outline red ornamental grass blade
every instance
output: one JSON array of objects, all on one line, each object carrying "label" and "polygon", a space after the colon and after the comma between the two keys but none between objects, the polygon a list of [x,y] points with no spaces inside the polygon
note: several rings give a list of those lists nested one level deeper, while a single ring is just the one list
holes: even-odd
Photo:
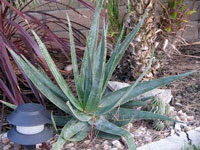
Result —
[{"label": "red ornamental grass blade", "polygon": [[25,20],[26,20],[25,16],[17,9],[14,7],[12,6],[14,5],[12,5],[8,2],[5,0],[1,0],[1,2],[5,4],[7,6],[13,10],[21,17]]},{"label": "red ornamental grass blade", "polygon": [[4,20],[16,28],[19,33],[26,39],[34,50],[37,55],[45,66],[47,68],[46,62],[42,54],[41,54],[39,46],[37,44],[32,38],[29,34],[29,33],[16,23],[7,19]]},{"label": "red ornamental grass blade", "polygon": [[0,87],[10,101],[12,103],[16,105],[18,105],[18,103],[13,96],[7,87],[0,78]]}]

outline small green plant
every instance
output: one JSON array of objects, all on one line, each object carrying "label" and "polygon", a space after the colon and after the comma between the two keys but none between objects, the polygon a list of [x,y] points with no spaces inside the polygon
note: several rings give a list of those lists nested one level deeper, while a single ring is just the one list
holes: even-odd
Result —
[{"label": "small green plant", "polygon": [[168,77],[145,82],[140,82],[143,77],[150,67],[152,60],[153,52],[149,63],[146,69],[136,81],[134,84],[111,93],[104,95],[103,94],[110,79],[112,74],[123,55],[128,46],[135,36],[143,23],[145,16],[140,20],[136,27],[121,43],[122,32],[117,42],[110,59],[106,61],[106,40],[107,26],[103,25],[102,36],[98,45],[99,19],[100,8],[98,3],[95,13],[93,21],[87,42],[81,68],[80,71],[78,68],[75,48],[70,21],[68,17],[71,54],[74,77],[76,87],[77,97],[72,93],[66,82],[58,70],[55,64],[49,54],[45,46],[34,31],[32,32],[40,47],[41,52],[45,59],[49,68],[57,83],[56,86],[45,73],[44,71],[36,69],[24,56],[20,56],[11,50],[10,51],[13,56],[26,74],[37,88],[55,105],[68,114],[68,118],[64,116],[56,117],[57,118],[52,117],[53,123],[57,125],[64,125],[57,142],[52,149],[55,150],[59,150],[66,141],[80,141],[87,137],[88,133],[92,133],[97,130],[98,135],[104,138],[118,138],[123,137],[127,144],[129,150],[135,150],[136,148],[134,141],[130,133],[122,128],[121,127],[136,119],[153,119],[177,121],[165,116],[132,108],[136,106],[144,105],[145,101],[141,100],[133,100],[137,96],[160,86],[164,85],[173,81],[192,74],[192,72]]},{"label": "small green plant", "polygon": [[[159,3],[161,7],[162,7],[163,11],[162,21],[161,21],[163,28],[164,26],[165,31],[170,32],[176,32],[181,29],[183,29],[183,25],[185,25],[189,23],[189,18],[192,14],[196,12],[193,8],[191,8],[189,9],[187,5],[184,2],[184,0],[168,0],[167,6],[165,6],[160,0]],[[194,2],[197,0],[193,0]]]},{"label": "small green plant", "polygon": [[[163,98],[159,96],[155,96],[152,101],[150,105],[150,109],[149,107],[150,112],[162,115],[169,116],[170,105],[163,100],[165,99],[161,99]],[[166,127],[168,126],[168,121],[164,120],[154,120],[153,123],[153,127],[157,130],[162,130]]]}]

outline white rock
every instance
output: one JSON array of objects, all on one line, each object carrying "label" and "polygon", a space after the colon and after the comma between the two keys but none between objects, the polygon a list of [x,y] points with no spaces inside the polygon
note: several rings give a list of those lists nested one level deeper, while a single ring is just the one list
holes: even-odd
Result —
[{"label": "white rock", "polygon": [[9,150],[11,146],[10,143],[9,145],[5,145],[3,148],[3,150]]},{"label": "white rock", "polygon": [[187,116],[187,120],[190,121],[194,121],[194,116]]},{"label": "white rock", "polygon": [[[180,132],[178,137],[176,134],[172,136],[170,136],[164,139],[158,140],[160,141],[153,142],[137,148],[137,150],[182,150],[183,146],[188,143],[187,137],[185,133],[186,132]],[[192,144],[198,145],[200,140],[200,127],[199,127],[194,130],[187,132],[192,142]]]},{"label": "white rock", "polygon": [[106,140],[101,144],[104,145],[108,145],[110,143]]},{"label": "white rock", "polygon": [[112,144],[117,148],[121,150],[125,148],[124,147],[121,143],[120,141],[116,140],[115,140],[111,142],[113,143]]},{"label": "white rock", "polygon": [[68,148],[69,149],[73,147],[74,145],[74,143],[68,143],[70,144],[66,144],[65,148]]},{"label": "white rock", "polygon": [[130,132],[133,127],[133,124],[131,123],[130,122],[127,126],[127,130]]},{"label": "white rock", "polygon": [[101,145],[97,144],[96,143],[95,148],[99,148],[100,146]]},{"label": "white rock", "polygon": [[183,113],[181,109],[179,112],[178,110],[178,115],[182,115]]},{"label": "white rock", "polygon": [[112,88],[113,90],[114,88],[114,91],[118,90],[125,87],[129,86],[129,84],[128,83],[124,83],[115,81],[109,81],[108,83]]},{"label": "white rock", "polygon": [[[169,89],[155,89],[153,90],[152,90],[141,95],[135,98],[134,99],[136,100],[149,97],[154,96],[158,96],[162,98],[166,103],[170,103],[171,100],[173,96],[172,97],[171,90]],[[129,86],[131,84],[125,83],[123,83],[115,81],[109,81],[109,85],[115,90],[118,90],[125,87]]]},{"label": "white rock", "polygon": [[112,148],[109,150],[118,150],[118,148]]},{"label": "white rock", "polygon": [[77,149],[73,147],[69,150],[77,150]]},{"label": "white rock", "polygon": [[103,148],[105,150],[110,150],[111,148],[112,147],[108,145],[104,145]]},{"label": "white rock", "polygon": [[86,145],[88,145],[90,142],[90,140],[85,140],[84,143]]},{"label": "white rock", "polygon": [[38,149],[42,146],[41,142],[40,144],[36,144],[36,148]]},{"label": "white rock", "polygon": [[69,71],[68,72],[73,70],[73,69],[72,65],[67,65],[64,69],[65,71]]}]

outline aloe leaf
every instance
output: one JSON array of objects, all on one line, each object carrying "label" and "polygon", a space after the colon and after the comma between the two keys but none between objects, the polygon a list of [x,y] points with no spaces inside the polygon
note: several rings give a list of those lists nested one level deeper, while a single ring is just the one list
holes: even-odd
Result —
[{"label": "aloe leaf", "polygon": [[138,100],[140,101],[131,101],[124,104],[119,107],[126,108],[132,108],[138,106],[136,107],[140,106],[143,107],[147,105],[148,104],[144,101]]},{"label": "aloe leaf", "polygon": [[176,122],[181,122],[176,120],[163,115],[158,114],[146,111],[144,111],[133,109],[119,108],[115,108],[117,109],[113,110],[111,114],[109,115],[111,116],[107,116],[108,118],[113,119],[113,115],[115,115],[115,119],[117,117],[116,121],[121,121],[132,120],[130,121],[135,120],[142,120],[140,119],[150,120],[157,119],[162,120],[166,120]]},{"label": "aloe leaf", "polygon": [[80,132],[73,136],[72,138],[68,139],[69,141],[73,142],[77,142],[82,140],[86,138],[88,134],[87,135],[87,131],[80,131]]},{"label": "aloe leaf", "polygon": [[[195,72],[189,72],[187,73],[166,77],[154,80],[140,83],[141,84],[137,84],[139,85],[135,87],[123,101],[121,104],[123,104],[140,95],[147,92],[159,87],[167,84],[174,81],[190,75],[194,73]],[[130,86],[123,88],[118,90],[111,93],[109,93],[103,97],[101,102],[100,107],[105,107],[117,101],[119,97],[123,96],[130,87]]]},{"label": "aloe leaf", "polygon": [[116,59],[119,49],[119,48],[123,34],[124,30],[124,26],[123,25],[122,30],[118,39],[116,45],[114,49],[111,57],[108,61],[106,65],[105,74],[104,82],[103,86],[103,90],[102,90],[103,92],[106,88],[107,84],[111,77],[113,72],[112,70],[115,69],[114,66],[114,60]]},{"label": "aloe leaf", "polygon": [[92,117],[83,113],[84,112],[81,112],[73,108],[69,102],[67,102],[67,104],[74,116],[76,118],[81,121],[85,122],[90,120]]},{"label": "aloe leaf", "polygon": [[88,126],[88,123],[86,122],[84,122],[76,120],[73,120],[69,122],[66,124],[68,125],[63,128],[63,133],[60,135],[64,136],[62,137],[67,140],[71,138],[75,135],[81,131],[87,130]]},{"label": "aloe leaf", "polygon": [[95,13],[94,15],[92,24],[90,30],[89,37],[87,42],[88,44],[86,48],[89,50],[89,54],[90,56],[91,62],[93,62],[93,58],[97,45],[98,36],[99,32],[99,15],[100,9],[99,4],[100,6],[100,1],[98,1],[96,6]]},{"label": "aloe leaf", "polygon": [[[136,26],[134,30],[129,33],[123,42],[119,45],[117,44],[115,49],[114,50],[114,51],[110,59],[112,59],[108,61],[106,72],[107,72],[106,75],[104,82],[104,89],[107,84],[107,83],[110,79],[116,67],[123,56],[129,45],[135,37],[137,34],[144,21],[146,17],[146,13],[145,13],[141,20]],[[120,37],[117,43],[121,41]],[[123,33],[122,32],[120,36],[122,36]]]},{"label": "aloe leaf", "polygon": [[151,56],[151,57],[147,66],[144,71],[137,79],[134,84],[130,86],[128,90],[123,94],[125,95],[122,95],[122,96],[118,98],[118,100],[110,105],[99,110],[98,110],[97,114],[105,114],[110,111],[116,107],[121,104],[121,103],[132,91],[138,84],[142,79],[145,75],[151,66],[152,62],[155,49],[153,49]]},{"label": "aloe leaf", "polygon": [[71,23],[68,15],[66,13],[67,17],[69,29],[70,43],[71,54],[72,62],[73,72],[75,80],[75,84],[77,93],[80,101],[82,102],[83,96],[83,92],[81,88],[79,77],[78,65],[77,63],[76,54],[74,41],[71,25]]},{"label": "aloe leaf", "polygon": [[[95,123],[94,124],[96,128],[97,129],[103,132],[116,135],[123,137],[124,137],[125,140],[129,148],[129,150],[136,150],[136,145],[135,147],[134,141],[130,133],[127,131],[119,127],[105,119],[102,115],[100,118],[96,119]],[[88,122],[92,125],[93,122],[92,121]]]},{"label": "aloe leaf", "polygon": [[83,98],[84,102],[83,102],[84,104],[84,109],[87,103],[87,100],[91,89],[93,76],[92,74],[92,70],[91,61],[89,54],[89,50],[88,52],[87,48],[85,53],[87,54],[86,57],[87,61],[85,62],[87,62],[85,70],[86,74],[85,72],[84,83],[84,100]]},{"label": "aloe leaf", "polygon": [[116,139],[120,139],[121,137],[117,135],[107,133],[100,131],[99,131],[97,135],[99,137],[105,139],[111,140]]},{"label": "aloe leaf", "polygon": [[17,106],[7,102],[0,100],[0,104],[1,103],[7,106],[12,109],[16,109],[17,107]]},{"label": "aloe leaf", "polygon": [[47,50],[45,46],[35,32],[32,29],[32,32],[37,42],[44,57],[46,61],[49,68],[50,68],[51,72],[53,75],[55,79],[59,86],[68,98],[69,100],[77,109],[82,110],[81,106],[79,102],[75,97],[68,86],[66,82],[59,71],[58,70],[55,64]]},{"label": "aloe leaf", "polygon": [[53,145],[52,150],[61,150],[63,146],[67,141],[66,139],[65,139],[61,136],[60,135],[56,143]]},{"label": "aloe leaf", "polygon": [[97,107],[101,98],[102,94],[101,92],[103,84],[104,76],[105,67],[106,55],[107,50],[106,47],[106,33],[105,24],[103,27],[102,34],[102,38],[98,48],[97,51],[94,64],[94,76],[93,83],[91,89],[90,94],[88,98],[85,110],[88,112],[95,110],[96,110]]},{"label": "aloe leaf", "polygon": [[55,120],[53,114],[53,110],[51,113],[51,120],[54,128],[56,132],[57,134],[58,132],[58,131]]},{"label": "aloe leaf", "polygon": [[21,56],[29,66],[29,68],[30,66],[33,71],[34,69],[34,73],[37,74],[38,79],[45,83],[48,88],[49,88],[60,97],[63,101],[67,101],[68,99],[64,93],[55,85],[43,70],[41,72],[34,67],[24,56]]},{"label": "aloe leaf", "polygon": [[90,89],[91,91],[92,82],[94,78],[94,64],[93,66],[94,61],[93,61],[96,51],[98,37],[99,29],[99,16],[100,6],[99,8],[100,1],[98,1],[92,23],[88,39],[86,45],[86,50],[85,50],[87,53],[86,57],[87,59],[85,79],[84,86],[84,104],[86,105],[88,97],[89,97]]},{"label": "aloe leaf", "polygon": [[63,126],[69,121],[72,119],[72,116],[63,116],[53,115],[53,118],[55,122],[56,126]]},{"label": "aloe leaf", "polygon": [[61,97],[56,93],[50,89],[46,83],[46,81],[44,81],[41,79],[40,79],[38,75],[39,71],[35,70],[34,70],[19,56],[13,51],[10,51],[11,55],[15,58],[25,73],[28,77],[33,83],[41,92],[43,94],[55,105],[59,108],[67,113],[70,113],[70,111],[69,109]]},{"label": "aloe leaf", "polygon": [[88,127],[88,123],[79,121],[77,120],[72,119],[68,122],[67,122],[65,126],[64,126],[60,135],[57,142],[53,145],[52,150],[60,150],[63,146],[67,140],[68,140],[81,131],[85,131],[83,130],[86,129]]}]

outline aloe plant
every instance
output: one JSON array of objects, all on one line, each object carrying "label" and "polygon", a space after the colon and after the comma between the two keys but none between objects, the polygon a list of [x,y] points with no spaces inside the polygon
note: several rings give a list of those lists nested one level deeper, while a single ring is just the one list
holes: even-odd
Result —
[{"label": "aloe plant", "polygon": [[116,91],[103,95],[104,92],[113,72],[123,55],[129,44],[134,38],[143,23],[145,16],[144,16],[133,31],[121,42],[123,31],[121,34],[113,51],[112,55],[108,61],[106,61],[106,38],[107,28],[105,24],[103,25],[102,36],[98,45],[99,25],[99,18],[100,8],[98,3],[96,8],[94,17],[90,32],[87,41],[84,56],[82,61],[82,65],[80,71],[78,68],[75,48],[72,30],[70,20],[68,16],[70,42],[72,63],[75,82],[76,87],[77,97],[72,93],[68,85],[58,70],[55,64],[49,54],[45,46],[34,31],[32,32],[49,67],[58,85],[55,85],[45,73],[44,71],[36,69],[24,56],[20,56],[11,50],[10,52],[26,74],[36,87],[54,104],[70,116],[67,121],[66,117],[60,116],[53,119],[53,124],[64,125],[57,142],[53,147],[53,150],[57,150],[61,148],[66,141],[80,141],[87,137],[87,133],[95,130],[99,131],[99,136],[106,138],[117,138],[124,137],[129,150],[135,150],[136,147],[130,133],[122,128],[121,127],[136,119],[156,119],[174,121],[173,119],[157,114],[145,111],[135,109],[131,109],[135,106],[144,105],[145,101],[143,100],[133,100],[137,96],[158,87],[191,74],[193,72],[168,77],[146,82],[140,82],[143,77],[149,68],[152,60],[152,56],[146,69],[134,84]]}]

